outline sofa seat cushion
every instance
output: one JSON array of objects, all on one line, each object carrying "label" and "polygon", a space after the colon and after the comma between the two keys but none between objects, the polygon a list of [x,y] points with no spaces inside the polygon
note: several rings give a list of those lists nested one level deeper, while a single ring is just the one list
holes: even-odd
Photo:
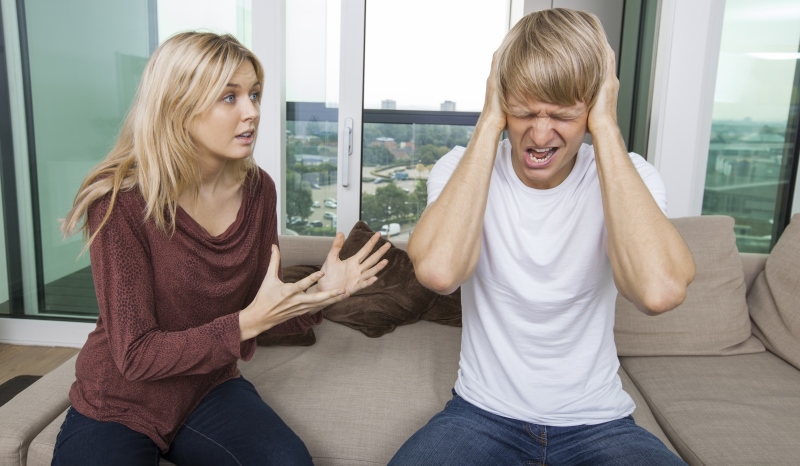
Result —
[{"label": "sofa seat cushion", "polygon": [[449,399],[457,376],[460,347],[461,329],[425,322],[399,327],[393,332],[376,339],[367,337],[355,330],[329,321],[325,321],[315,328],[317,343],[309,347],[259,347],[251,361],[239,365],[243,375],[254,384],[263,398],[305,442],[317,465],[361,465],[386,464],[405,441],[443,407]]},{"label": "sofa seat cushion", "polygon": [[800,372],[770,352],[730,356],[669,357],[631,357],[621,358],[622,365],[645,399],[660,425],[683,459],[692,465],[800,464]]}]

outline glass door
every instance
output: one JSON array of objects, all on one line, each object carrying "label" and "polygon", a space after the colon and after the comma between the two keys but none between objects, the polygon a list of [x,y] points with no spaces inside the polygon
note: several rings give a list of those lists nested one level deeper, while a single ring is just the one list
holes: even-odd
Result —
[{"label": "glass door", "polygon": [[454,147],[467,145],[483,105],[485,86],[493,54],[509,28],[510,3],[487,0],[470,2],[468,8],[459,0],[426,1],[422,0],[393,1],[368,0],[366,4],[364,49],[363,132],[361,139],[360,200],[359,217],[375,231],[396,239],[408,239],[427,202],[427,178],[435,162]]},{"label": "glass door", "polygon": [[746,0],[727,0],[725,11],[717,77],[702,213],[729,215],[736,220],[735,229],[739,251],[768,253],[788,223],[792,195],[790,182],[796,176],[800,122],[800,24],[800,5],[794,0],[766,0],[757,4]]},{"label": "glass door", "polygon": [[286,1],[285,70],[286,125],[284,185],[284,234],[332,236],[337,232],[340,199],[337,186],[339,141],[338,133],[339,113],[339,59],[341,2],[332,0]]}]

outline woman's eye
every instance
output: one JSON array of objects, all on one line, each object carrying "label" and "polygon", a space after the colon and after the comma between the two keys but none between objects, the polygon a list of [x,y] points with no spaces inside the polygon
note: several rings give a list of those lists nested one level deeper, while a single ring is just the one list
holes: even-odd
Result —
[{"label": "woman's eye", "polygon": [[252,101],[257,101],[260,95],[260,93],[258,92],[253,92],[255,93],[251,93],[250,97]]},{"label": "woman's eye", "polygon": [[223,98],[223,102],[229,103],[233,103],[235,100],[235,99],[234,95],[228,95]]}]

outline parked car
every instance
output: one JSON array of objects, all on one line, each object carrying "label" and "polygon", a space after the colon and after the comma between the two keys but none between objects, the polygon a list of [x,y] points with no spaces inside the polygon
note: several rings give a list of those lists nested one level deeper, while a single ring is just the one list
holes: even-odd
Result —
[{"label": "parked car", "polygon": [[314,227],[321,227],[323,226],[323,222],[318,220],[313,221],[309,222],[309,226]]},{"label": "parked car", "polygon": [[400,229],[400,224],[396,223],[389,224],[383,224],[380,230],[381,237],[389,237],[396,234],[400,233],[401,227]]},{"label": "parked car", "polygon": [[320,202],[318,201],[313,201],[312,206],[312,207],[317,208],[321,207],[320,206]]},{"label": "parked car", "polygon": [[337,208],[337,204],[336,201],[326,200],[324,202],[324,206],[327,208]]},{"label": "parked car", "polygon": [[408,173],[404,171],[397,171],[392,173],[392,177],[396,180],[408,180]]},{"label": "parked car", "polygon": [[331,212],[325,212],[323,216],[323,218],[328,219],[336,219],[336,214]]},{"label": "parked car", "polygon": [[319,184],[315,183],[313,183],[312,185],[311,183],[311,188],[314,189],[321,189]]}]

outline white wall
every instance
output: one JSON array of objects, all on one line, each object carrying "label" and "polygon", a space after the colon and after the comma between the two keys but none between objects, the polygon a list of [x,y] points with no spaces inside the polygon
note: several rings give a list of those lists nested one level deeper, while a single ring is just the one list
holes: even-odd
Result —
[{"label": "white wall", "polygon": [[668,197],[668,215],[674,218],[701,214],[711,127],[711,119],[724,11],[724,0],[698,0],[691,2],[676,0],[662,0],[657,41],[650,134],[647,159],[653,162],[665,180]]}]

